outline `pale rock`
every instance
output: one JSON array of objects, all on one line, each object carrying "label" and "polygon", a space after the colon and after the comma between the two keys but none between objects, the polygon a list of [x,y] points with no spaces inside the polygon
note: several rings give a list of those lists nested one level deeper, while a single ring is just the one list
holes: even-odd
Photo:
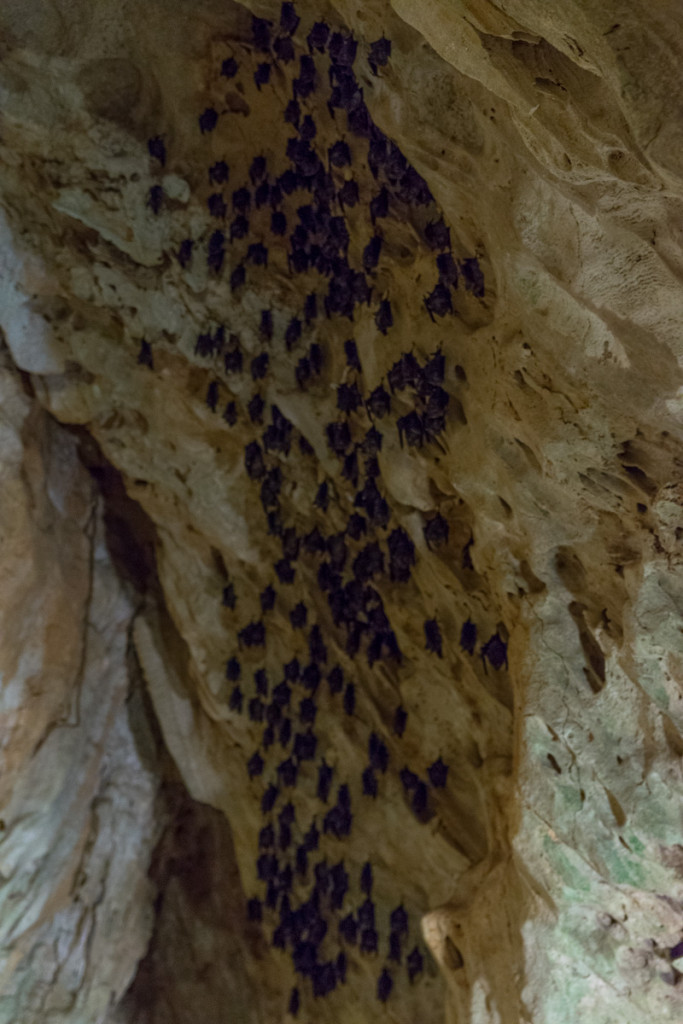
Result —
[{"label": "pale rock", "polygon": [[[259,153],[281,174],[290,128],[282,120],[296,65],[277,62],[269,86],[255,87],[250,9],[228,1],[149,8],[128,0],[6,5],[1,13],[0,324],[7,347],[1,373],[0,652],[1,689],[0,1021],[127,1024],[286,1022],[290,989],[299,986],[305,1019],[474,1024],[644,1024],[683,1020],[678,948],[683,938],[681,540],[683,250],[681,129],[683,17],[677,5],[393,0],[391,7],[338,0],[330,10],[298,2],[297,57],[313,21],[322,17],[359,40],[355,67],[372,119],[427,182],[437,204],[429,210],[397,205],[377,224],[385,239],[369,308],[325,319],[320,278],[290,273],[286,248],[270,234],[265,212],[250,211],[252,236],[268,242],[268,269],[248,266],[247,283],[232,294],[228,276],[247,255],[207,210],[210,163],[228,160],[227,206]],[[260,746],[262,727],[231,707],[226,660],[239,658],[245,707],[254,694],[253,672],[265,665],[272,691],[289,659],[310,660],[305,635],[288,617],[298,600],[321,627],[329,657],[356,686],[356,711],[347,715],[323,678],[316,695],[316,759],[299,764],[294,846],[313,819],[320,829],[343,781],[352,789],[353,829],[342,841],[325,835],[292,899],[310,896],[312,863],[324,856],[350,873],[344,914],[360,908],[359,871],[371,860],[380,952],[364,956],[349,944],[346,982],[322,1000],[272,943],[277,917],[265,907],[263,925],[247,919],[246,899],[266,894],[257,866],[262,794],[286,753],[275,737],[262,775],[249,779],[245,763]],[[409,582],[373,578],[403,658],[351,656],[318,587],[314,556],[299,554],[294,584],[280,584],[272,568],[283,552],[244,468],[244,445],[261,436],[275,404],[292,425],[291,455],[266,455],[282,472],[281,515],[298,533],[343,531],[367,467],[359,450],[357,488],[327,443],[326,425],[339,418],[337,387],[354,380],[342,344],[357,341],[362,395],[383,383],[402,353],[444,354],[449,405],[445,429],[423,446],[400,440],[396,420],[417,408],[411,388],[394,390],[390,414],[374,421],[361,408],[350,416],[356,444],[373,424],[382,432],[378,484],[392,511],[388,531],[376,530],[388,565],[387,534],[401,526],[415,547]],[[327,70],[320,59],[318,91],[304,101],[325,148],[341,133],[350,144],[363,201],[348,211],[350,262],[357,267],[372,229],[365,210],[376,184],[361,141],[326,106]],[[437,279],[424,225],[443,214],[461,279],[451,294],[455,315],[429,317],[424,302]],[[220,325],[240,338],[245,372],[225,374],[221,356],[197,355],[197,336]],[[445,786],[429,785],[427,807],[415,812],[398,774],[407,765],[424,780],[439,757],[449,768]],[[245,645],[238,632],[262,617],[259,595],[270,582],[278,592],[263,650]],[[281,338],[312,289],[318,291],[320,318],[288,352]],[[361,793],[371,732],[388,745],[389,769],[376,770],[378,798]],[[315,339],[326,349],[322,374],[299,388],[294,367]],[[400,966],[387,960],[390,914],[400,904],[409,913]],[[206,242],[219,225],[227,237],[222,277],[207,268]],[[389,62],[372,75],[366,46],[383,35],[393,41]],[[483,297],[463,288],[463,261],[477,257],[485,280]],[[437,512],[449,522],[448,542],[428,545],[423,527]],[[317,767],[323,755],[334,776],[327,805],[316,798]],[[384,1011],[377,1001],[377,978],[386,963],[395,981]],[[266,379],[253,383],[248,364],[264,348],[271,358]],[[444,657],[425,649],[424,622],[439,625]],[[258,388],[265,403],[263,427],[251,423],[245,407]],[[200,133],[197,117],[211,105],[220,113],[217,131]],[[390,297],[394,325],[381,335],[373,314]],[[265,345],[258,326],[264,308],[273,312],[274,339]],[[466,620],[479,630],[472,656],[459,643]],[[282,201],[291,228],[308,192]],[[149,158],[147,139],[163,137],[167,163]],[[405,956],[416,947],[425,964],[410,982]],[[321,482],[330,484],[326,516],[312,507]],[[496,636],[505,646],[498,669],[484,645]],[[196,241],[187,270],[177,260],[183,239]],[[263,1],[255,12],[277,23],[280,4]],[[164,192],[158,216],[150,210],[149,190],[158,183]],[[325,956],[341,949],[332,914]],[[218,74],[227,56],[241,64],[234,80]],[[295,733],[302,686],[294,684],[290,712]],[[391,727],[398,706],[408,713],[402,738]],[[217,413],[206,404],[210,382],[219,382]],[[220,416],[228,400],[239,412],[234,427]],[[314,454],[299,455],[299,434]]]}]

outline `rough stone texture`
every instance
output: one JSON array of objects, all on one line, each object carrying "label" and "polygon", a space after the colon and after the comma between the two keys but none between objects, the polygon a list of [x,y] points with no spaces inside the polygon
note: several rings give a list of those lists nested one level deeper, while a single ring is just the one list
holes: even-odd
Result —
[{"label": "rough stone texture", "polygon": [[76,457],[76,442],[30,397],[26,383],[11,365],[5,349],[0,370],[2,405],[2,583],[0,588],[2,705],[0,948],[0,1019],[4,1022],[99,1021],[126,990],[147,947],[153,924],[147,866],[160,828],[154,813],[158,781],[152,758],[153,749],[131,683],[126,652],[133,608],[114,570],[107,550],[102,512],[91,481]]},{"label": "rough stone texture", "polygon": [[[267,240],[268,268],[248,265],[246,285],[230,290],[230,274],[245,257],[247,241],[228,242],[220,274],[207,269],[208,196],[220,190],[228,203],[258,153],[278,175],[288,166],[283,111],[297,66],[280,61],[259,91],[249,10],[236,4],[21,3],[2,10],[0,316],[8,353],[2,368],[2,659],[1,1020],[134,1023],[285,1020],[291,985],[300,987],[303,1020],[374,1021],[377,979],[387,962],[395,984],[385,1007],[393,1022],[636,1024],[683,1019],[683,985],[670,953],[683,938],[681,482],[681,60],[683,17],[679,4],[484,2],[298,5],[297,58],[319,16],[359,39],[355,66],[372,119],[427,182],[435,204],[411,208],[392,198],[369,307],[313,322],[288,352],[283,333],[321,277],[291,272],[285,244],[268,233],[270,211],[250,212],[251,241]],[[310,897],[314,858],[343,863],[351,878],[342,913],[359,909],[361,865],[372,861],[380,952],[367,955],[338,940],[332,911],[321,958],[348,953],[347,981],[319,1000],[271,941],[277,917],[265,909],[263,927],[245,920],[245,899],[265,893],[255,867],[263,790],[286,755],[277,741],[264,753],[265,773],[249,782],[245,763],[262,741],[263,726],[231,707],[225,661],[240,658],[245,705],[255,695],[252,673],[265,665],[272,690],[292,656],[308,662],[307,633],[319,622],[328,651],[323,676],[337,661],[357,689],[353,715],[323,681],[316,695],[316,760],[302,762],[293,795],[295,846],[348,782],[354,818],[349,838],[324,837],[291,901]],[[378,484],[392,512],[388,527],[374,529],[388,562],[387,536],[402,526],[416,547],[409,581],[373,580],[403,655],[367,662],[366,639],[353,657],[315,581],[321,558],[301,552],[293,584],[280,584],[272,567],[282,553],[244,468],[244,446],[262,436],[274,403],[292,424],[291,452],[265,456],[282,471],[281,516],[299,534],[344,530],[356,491],[326,442],[325,425],[338,419],[336,387],[356,380],[366,399],[405,351],[424,361],[441,348],[449,403],[445,429],[421,446],[400,439],[396,419],[420,407],[411,387],[393,393],[391,413],[374,421],[382,434]],[[367,204],[382,184],[367,166],[367,144],[328,111],[327,59],[317,55],[319,86],[301,105],[316,118],[320,154],[341,134],[351,146],[361,202],[346,211],[354,267],[372,233]],[[429,317],[423,301],[437,280],[425,228],[443,212],[460,272],[451,315]],[[245,371],[227,375],[221,355],[201,356],[196,338],[221,324],[240,337]],[[398,777],[405,764],[423,778],[439,756],[450,769],[417,814]],[[388,746],[389,769],[377,772],[378,797],[363,795],[360,780],[372,731]],[[400,965],[388,962],[389,913],[402,903],[410,917]],[[294,368],[315,339],[325,364],[304,390],[295,383]],[[393,42],[389,64],[370,74],[367,45],[383,34]],[[438,512],[450,524],[447,543],[427,545],[422,528]],[[335,770],[328,805],[315,798],[320,758]],[[237,632],[264,617],[266,647],[245,647]],[[424,621],[437,618],[444,656],[425,650]],[[206,168],[223,157],[231,167],[227,186],[209,186]],[[493,635],[507,644],[507,666],[479,655]],[[381,335],[373,317],[382,298],[391,300],[394,324]],[[264,348],[271,356],[265,379],[252,382],[248,363]],[[356,443],[373,423],[362,407],[347,417]],[[246,405],[257,390],[265,398],[264,428],[250,421]],[[257,328],[262,308],[272,309],[275,337],[265,346]],[[465,261],[478,258],[485,292],[466,286]],[[299,600],[308,604],[308,629],[292,629],[289,615]],[[426,960],[411,984],[404,957],[414,945]],[[362,371],[346,368],[343,341],[355,337]],[[201,133],[197,117],[214,105],[219,114],[217,130]],[[467,619],[478,627],[473,655],[459,641]],[[146,140],[161,135],[167,164],[149,157]],[[283,201],[291,230],[306,192]],[[272,582],[276,607],[262,616],[258,596]],[[184,238],[197,240],[186,270],[176,256]],[[391,730],[397,704],[409,713],[402,738]],[[312,504],[325,479],[331,494],[326,514]],[[230,55],[241,65],[234,80],[218,74]],[[291,712],[295,733],[302,686],[294,683]],[[154,185],[164,189],[157,215],[148,203]],[[220,415],[228,400],[237,406],[234,426]],[[206,405],[212,380],[218,383],[217,412]],[[277,20],[279,7],[261,3],[256,13]],[[97,502],[83,462],[101,487]],[[359,545],[350,540],[347,575]],[[221,603],[233,584],[235,607]]]},{"label": "rough stone texture", "polygon": [[172,819],[156,851],[150,874],[160,894],[155,904],[156,918],[153,939],[127,994],[110,1018],[114,1022],[142,1021],[159,1024],[190,1018],[212,1024],[233,1020],[249,1023],[276,1018],[277,1009],[267,1008],[267,997],[258,989],[259,965],[267,954],[260,926],[247,920],[245,901],[226,817],[208,807],[191,801],[178,783],[167,788],[167,809]]}]

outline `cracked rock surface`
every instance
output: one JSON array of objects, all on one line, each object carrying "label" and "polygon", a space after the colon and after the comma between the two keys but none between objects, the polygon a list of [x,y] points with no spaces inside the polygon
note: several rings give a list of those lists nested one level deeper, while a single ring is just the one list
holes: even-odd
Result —
[{"label": "cracked rock surface", "polygon": [[632,1024],[683,1020],[682,643],[681,90],[683,15],[677,5],[394,0],[393,4],[150,4],[22,1],[0,11],[0,438],[0,637],[0,1023],[131,1024],[377,1020],[501,1024]]}]

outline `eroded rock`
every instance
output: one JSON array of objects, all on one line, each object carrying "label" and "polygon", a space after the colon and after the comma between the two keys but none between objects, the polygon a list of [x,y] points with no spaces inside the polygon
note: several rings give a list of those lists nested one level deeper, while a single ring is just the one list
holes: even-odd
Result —
[{"label": "eroded rock", "polygon": [[[132,853],[120,878],[103,882],[107,902],[122,885],[135,941],[111,969],[74,952],[73,1000],[51,984],[53,1020],[101,1019],[109,1003],[87,993],[113,990],[111,1021],[206,1020],[278,1020],[294,1013],[361,1022],[387,1006],[396,1021],[465,1019],[474,1023],[679,1020],[678,972],[670,957],[683,935],[680,883],[680,464],[680,184],[675,143],[681,20],[676,13],[517,5],[514,15],[493,4],[295,7],[202,4],[152,13],[103,1],[59,18],[7,13],[1,182],[5,215],[2,325],[12,357],[43,409],[14,388],[6,470],[18,495],[31,484],[41,500],[17,499],[16,578],[34,580],[6,603],[18,652],[37,664],[7,676],[8,734],[20,753],[4,799],[11,810],[49,799],[54,809],[0,842],[10,888],[27,835],[44,848],[45,883],[25,883],[19,914],[49,931],[77,902],[67,887],[78,841],[61,849],[50,828],[83,837],[117,735],[117,788],[136,764]],[[75,446],[50,417],[80,429],[84,462],[90,437],[141,513],[108,535],[114,574]],[[174,761],[136,762],[122,712],[130,682],[123,653],[130,633],[164,744]],[[108,593],[102,645],[120,670],[96,696],[81,681],[88,601]],[[43,975],[22,965],[39,933],[18,934],[13,911],[4,940],[11,1007],[35,1007]],[[79,687],[94,748],[51,751],[67,734],[54,724]],[[45,438],[62,438],[59,514],[49,496],[55,456]],[[41,680],[35,716],[23,716],[29,675]],[[126,816],[115,800],[95,850]],[[65,667],[46,692],[43,665],[56,660]],[[62,794],[64,772],[89,790]],[[397,906],[407,913],[406,934],[391,926]],[[109,513],[120,502],[97,475]],[[64,623],[36,640],[33,623]],[[21,759],[48,733],[29,769]],[[97,551],[108,583],[94,584]]]}]

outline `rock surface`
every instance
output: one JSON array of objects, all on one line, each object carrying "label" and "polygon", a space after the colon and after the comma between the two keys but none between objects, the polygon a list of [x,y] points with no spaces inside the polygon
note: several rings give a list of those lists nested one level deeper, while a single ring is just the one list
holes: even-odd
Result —
[{"label": "rock surface", "polygon": [[[159,5],[24,1],[3,7],[0,73],[0,274],[2,489],[0,872],[0,1021],[129,1024],[291,1021],[298,994],[298,1019],[493,1024],[635,1024],[683,1019],[677,958],[683,938],[681,448],[681,60],[683,17],[678,4],[488,2],[298,5],[295,12],[262,2],[253,12],[233,2]],[[307,35],[320,18],[332,27],[326,48]]]}]

